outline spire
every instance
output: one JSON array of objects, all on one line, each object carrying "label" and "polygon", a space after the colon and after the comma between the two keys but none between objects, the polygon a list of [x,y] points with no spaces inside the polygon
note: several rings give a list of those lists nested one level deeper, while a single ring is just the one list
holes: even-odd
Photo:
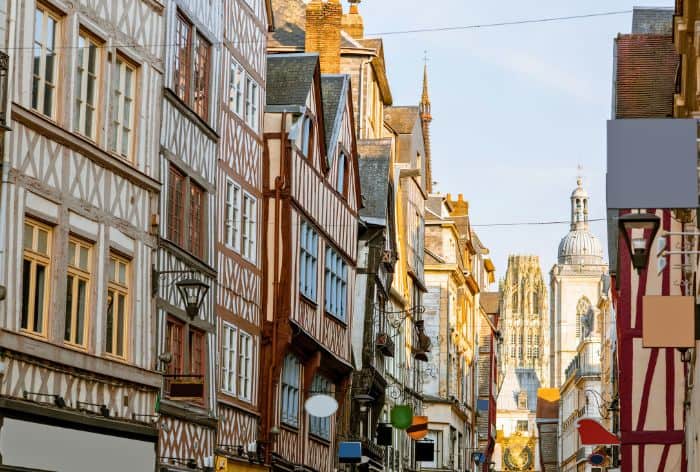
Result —
[{"label": "spire", "polygon": [[589,208],[588,195],[586,191],[583,187],[583,179],[579,171],[577,179],[577,186],[571,194],[571,230],[588,230],[588,216]]},{"label": "spire", "polygon": [[431,109],[431,104],[428,91],[428,83],[427,64],[428,60],[427,51],[425,51],[424,62],[423,89],[419,108],[422,125],[425,153],[426,187],[426,191],[429,195],[432,191],[431,153],[430,138],[430,124],[432,120]]}]

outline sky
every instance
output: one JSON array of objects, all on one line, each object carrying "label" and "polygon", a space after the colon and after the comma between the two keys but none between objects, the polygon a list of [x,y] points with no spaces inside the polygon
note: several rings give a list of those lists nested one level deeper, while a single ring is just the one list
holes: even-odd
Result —
[{"label": "sky", "polygon": [[[383,35],[387,68],[395,105],[416,105],[420,98],[424,55],[427,50],[432,117],[431,137],[434,192],[461,194],[470,202],[470,219],[482,242],[489,248],[500,279],[504,275],[509,254],[538,254],[545,279],[556,260],[559,241],[569,230],[568,224],[506,227],[477,227],[481,224],[569,220],[571,191],[575,188],[579,164],[590,199],[590,218],[605,218],[605,127],[611,111],[613,40],[617,34],[631,32],[632,12],[612,16],[462,31],[396,35]],[[606,0],[571,1],[549,0],[487,2],[472,0],[363,0],[359,7],[364,19],[366,35],[402,30],[469,25],[627,10],[635,6],[673,6],[673,0],[644,1]],[[606,248],[605,221],[591,223],[591,230]]]}]

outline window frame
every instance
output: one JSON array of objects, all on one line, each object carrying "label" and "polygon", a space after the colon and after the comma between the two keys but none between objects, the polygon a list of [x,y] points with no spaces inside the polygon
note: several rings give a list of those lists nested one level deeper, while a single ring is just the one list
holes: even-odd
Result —
[{"label": "window frame", "polygon": [[[130,311],[130,285],[131,261],[128,259],[110,250],[108,267],[114,267],[114,274],[107,274],[107,301],[108,305],[106,313],[105,324],[105,344],[104,351],[107,355],[124,360],[128,359],[128,335]],[[118,353],[119,330],[113,327],[117,324],[112,319],[112,337],[108,346],[107,341],[109,329],[108,325],[111,310],[112,318],[115,312],[118,313],[118,309],[114,309],[115,296],[110,294],[110,292],[123,297],[123,311],[122,340],[121,344],[122,354]],[[118,270],[119,264],[124,265],[124,281],[118,280]],[[112,345],[112,350],[107,349],[109,345]],[[111,279],[114,275],[115,279]],[[117,296],[116,300],[120,300]]]},{"label": "window frame", "polygon": [[[84,28],[80,28],[77,39],[76,60],[74,87],[73,131],[95,142],[98,140],[98,135],[100,112],[100,95],[102,79],[102,47],[104,43],[96,36]],[[92,99],[92,125],[90,130],[86,130],[86,119],[90,98]],[[94,71],[90,72],[89,68],[90,60],[90,54],[93,50],[95,55],[94,60]],[[92,76],[93,82],[92,97],[89,97],[89,80]],[[80,46],[83,40],[87,46]],[[77,89],[80,83],[80,90]]]},{"label": "window frame", "polygon": [[347,174],[348,166],[348,159],[345,151],[341,149],[338,153],[338,158],[336,175],[335,190],[344,197],[347,197],[347,182],[348,178]]},{"label": "window frame", "polygon": [[[165,347],[166,351],[171,353],[172,359],[167,368],[168,375],[183,375],[185,368],[185,341],[186,324],[172,315],[168,315],[166,320]],[[178,350],[173,349],[174,345],[178,347]]]},{"label": "window frame", "polygon": [[[22,247],[23,251],[22,266],[22,303],[20,313],[20,330],[26,333],[43,337],[47,337],[47,330],[49,310],[52,250],[52,227],[26,216],[23,221],[23,242]],[[38,265],[44,266],[43,295],[40,312],[36,312],[37,270]],[[38,243],[38,232],[43,230],[46,234],[46,253],[39,252]],[[32,227],[32,239],[30,248],[26,248],[26,234],[27,226]],[[24,273],[25,265],[29,261],[29,289],[25,297],[26,284],[26,277]],[[40,330],[35,329],[38,317],[41,325]],[[26,310],[26,327],[25,324],[25,298],[28,303]]]},{"label": "window frame", "polygon": [[[318,256],[319,252],[318,248],[319,234],[307,220],[302,220],[300,225],[299,238],[299,269],[298,273],[299,281],[299,291],[302,296],[314,303],[317,303],[318,289]],[[305,247],[308,243],[311,247]]]},{"label": "window frame", "polygon": [[324,309],[326,313],[343,322],[347,322],[347,291],[348,265],[345,260],[336,249],[327,244],[326,248],[324,262]]},{"label": "window frame", "polygon": [[[55,121],[57,114],[57,107],[59,60],[57,51],[61,36],[61,23],[62,17],[51,7],[38,1],[33,11],[34,15],[32,42],[34,50],[40,49],[39,64],[39,74],[36,73],[34,64],[32,60],[32,90],[30,96],[30,108]],[[47,48],[47,27],[49,18],[54,22],[53,28],[52,49]],[[53,54],[52,73],[53,81],[47,80],[46,65],[48,55],[47,51]],[[37,15],[41,11],[42,23],[41,39],[37,38]],[[51,90],[50,112],[46,114],[46,89],[47,85]],[[35,97],[34,86],[35,82],[37,91]]]},{"label": "window frame", "polygon": [[237,252],[241,252],[241,198],[242,190],[241,186],[230,177],[226,177],[224,197],[224,242],[227,247]]},{"label": "window frame", "polygon": [[187,175],[171,163],[168,170],[168,194],[167,211],[168,217],[167,232],[167,236],[169,240],[182,247],[184,246],[186,227],[184,217],[187,201],[187,193],[186,189],[187,183]]},{"label": "window frame", "polygon": [[[133,149],[135,141],[134,136],[136,132],[135,127],[135,122],[137,95],[136,88],[139,67],[118,51],[109,62],[113,74],[110,86],[110,110],[109,125],[110,141],[108,146],[111,153],[132,162],[134,154]],[[128,133],[125,155],[123,145],[125,129]],[[129,103],[128,124],[124,118],[124,111]],[[124,86],[127,80],[127,73],[130,73],[129,87]]]},{"label": "window frame", "polygon": [[[238,355],[238,328],[232,324],[224,321],[222,325],[223,334],[222,347],[222,356],[223,360],[221,364],[222,374],[221,387],[223,392],[232,396],[237,396],[237,381],[238,375],[237,371]],[[234,343],[231,345],[231,340]]]},{"label": "window frame", "polygon": [[[88,328],[90,321],[91,305],[92,271],[92,252],[93,244],[89,242],[70,235],[68,252],[69,258],[67,265],[67,292],[66,307],[64,333],[64,343],[73,347],[86,348],[88,343]],[[83,306],[84,310],[82,324],[82,342],[78,341],[78,328],[79,284],[81,281],[85,283]],[[85,267],[80,267],[80,251],[84,249],[87,253],[87,258]],[[70,247],[72,243],[76,249],[73,254],[73,261],[69,260],[71,252]],[[68,293],[71,293],[71,304],[69,313],[68,300]],[[72,283],[69,281],[72,276]],[[70,324],[70,331],[67,330]]]},{"label": "window frame", "polygon": [[[209,122],[209,115],[211,75],[212,43],[203,35],[195,29],[193,36],[192,53],[192,71],[193,75],[191,87],[191,94],[192,108],[198,116]],[[197,96],[201,89],[202,94],[201,98]]]},{"label": "window frame", "polygon": [[301,391],[301,369],[302,365],[299,359],[289,352],[283,360],[283,364],[280,375],[280,423],[296,429],[300,426],[299,413],[299,407]]},{"label": "window frame", "polygon": [[[187,327],[188,357],[187,361],[189,374],[196,375],[201,375],[203,380],[206,380],[207,362],[206,363],[207,356],[207,338],[207,333],[203,330],[195,328],[188,324]],[[198,344],[199,355],[195,356],[195,348]],[[199,368],[196,370],[196,364],[199,364]]]},{"label": "window frame", "polygon": [[[172,80],[171,87],[176,96],[204,121],[210,123],[211,88],[213,44],[187,15],[178,8],[176,14],[174,29],[175,33],[175,53],[172,58],[173,64]],[[201,97],[197,96],[201,91]]]},{"label": "window frame", "polygon": [[[238,368],[237,384],[238,398],[242,401],[251,403],[253,396],[253,387],[255,378],[253,374],[255,350],[255,340],[252,335],[239,328],[238,331],[238,359],[237,370]],[[247,339],[247,345],[244,350],[244,339]]]},{"label": "window frame", "polygon": [[240,231],[241,235],[240,250],[241,256],[255,265],[257,258],[257,199],[247,191],[242,191],[240,218]]},{"label": "window frame", "polygon": [[259,129],[259,98],[260,94],[259,92],[260,88],[257,82],[248,74],[246,74],[245,81],[245,93],[244,120],[249,127],[257,133]]},{"label": "window frame", "polygon": [[178,9],[175,16],[175,23],[174,27],[176,52],[173,57],[173,81],[172,86],[175,93],[183,102],[189,105],[190,101],[192,81],[191,74],[193,73],[191,68],[194,30],[194,26],[184,13]]},{"label": "window frame", "polygon": [[229,69],[229,77],[228,88],[229,90],[228,105],[229,110],[243,119],[244,111],[243,103],[245,99],[245,70],[231,55],[231,63]]},{"label": "window frame", "polygon": [[[318,417],[308,414],[309,424],[309,434],[326,441],[330,441],[331,437],[331,416],[325,417]],[[334,385],[330,379],[317,373],[312,379],[311,390],[314,394],[323,393],[333,395]]]},{"label": "window frame", "polygon": [[206,206],[206,199],[207,191],[201,186],[191,181],[189,183],[189,216],[188,220],[189,230],[189,249],[191,253],[203,260],[206,253],[206,244],[204,232],[205,230]]}]

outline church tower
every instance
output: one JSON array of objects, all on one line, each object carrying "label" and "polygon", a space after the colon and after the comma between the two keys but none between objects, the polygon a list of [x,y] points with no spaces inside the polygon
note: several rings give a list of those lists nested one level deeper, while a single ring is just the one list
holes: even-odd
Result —
[{"label": "church tower", "polygon": [[553,387],[559,387],[565,379],[565,371],[576,354],[579,343],[586,335],[585,319],[593,315],[597,319],[599,301],[603,295],[604,278],[607,277],[608,267],[604,260],[600,240],[589,231],[589,196],[583,186],[583,180],[579,177],[575,188],[570,196],[571,214],[570,230],[560,242],[558,250],[558,260],[550,272],[551,314],[550,337],[551,357],[550,382]]},{"label": "church tower", "polygon": [[426,180],[426,193],[428,194],[432,193],[431,153],[430,136],[430,123],[432,122],[431,105],[428,89],[428,85],[427,62],[424,67],[423,86],[420,104],[420,115],[424,140]]}]

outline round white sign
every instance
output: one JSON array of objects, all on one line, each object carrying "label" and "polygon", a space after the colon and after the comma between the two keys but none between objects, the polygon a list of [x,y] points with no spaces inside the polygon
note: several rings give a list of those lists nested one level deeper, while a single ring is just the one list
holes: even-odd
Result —
[{"label": "round white sign", "polygon": [[336,412],[338,408],[338,404],[335,398],[326,394],[315,394],[307,399],[304,406],[307,413],[316,417],[326,417],[330,416]]}]

